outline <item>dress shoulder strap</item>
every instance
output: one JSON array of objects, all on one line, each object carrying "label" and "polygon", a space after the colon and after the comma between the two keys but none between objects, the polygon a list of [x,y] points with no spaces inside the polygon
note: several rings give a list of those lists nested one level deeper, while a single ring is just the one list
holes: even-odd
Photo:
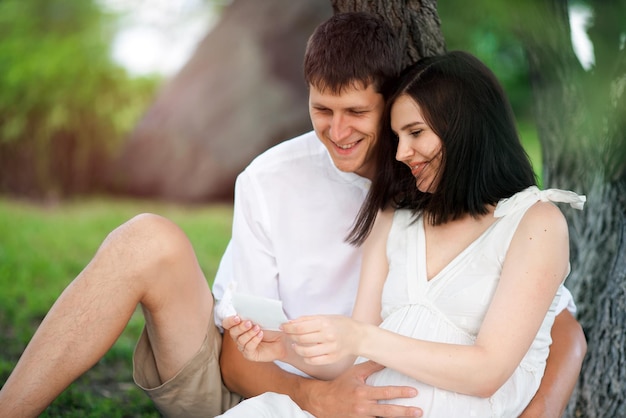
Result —
[{"label": "dress shoulder strap", "polygon": [[554,202],[567,203],[575,209],[582,210],[587,197],[574,192],[558,189],[552,189],[540,190],[537,186],[532,186],[515,194],[509,198],[503,199],[497,204],[493,217],[502,217],[517,211],[526,209],[538,201],[549,201]]}]

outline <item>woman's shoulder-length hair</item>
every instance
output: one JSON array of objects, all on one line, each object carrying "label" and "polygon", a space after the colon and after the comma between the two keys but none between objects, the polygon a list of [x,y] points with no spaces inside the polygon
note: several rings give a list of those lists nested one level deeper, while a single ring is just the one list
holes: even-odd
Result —
[{"label": "woman's shoulder-length hair", "polygon": [[[455,51],[443,55],[425,58],[405,70],[397,81],[387,102],[377,150],[377,171],[367,198],[347,239],[354,244],[361,244],[369,233],[378,211],[390,205],[399,208],[407,208],[424,213],[430,223],[438,225],[468,214],[475,217],[487,213],[487,206],[535,184],[536,178],[530,161],[519,139],[511,106],[496,76],[479,60],[468,53]],[[442,141],[442,163],[436,178],[436,189],[428,193],[420,193],[408,167],[395,160],[397,138],[391,129],[390,120],[391,108],[397,98],[404,95],[409,96],[418,106],[425,121]]]}]

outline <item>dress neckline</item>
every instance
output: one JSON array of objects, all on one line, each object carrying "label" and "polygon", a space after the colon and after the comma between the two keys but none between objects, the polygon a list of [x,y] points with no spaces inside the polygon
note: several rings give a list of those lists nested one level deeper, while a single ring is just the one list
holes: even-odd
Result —
[{"label": "dress neckline", "polygon": [[467,253],[471,251],[481,242],[486,238],[499,222],[501,218],[496,218],[494,222],[490,225],[479,235],[454,257],[431,278],[428,277],[428,266],[426,254],[426,237],[424,223],[424,218],[421,214],[416,222],[417,233],[415,234],[417,241],[416,251],[420,249],[417,255],[418,265],[419,265],[418,280],[428,283],[435,282],[443,275],[457,264]]}]

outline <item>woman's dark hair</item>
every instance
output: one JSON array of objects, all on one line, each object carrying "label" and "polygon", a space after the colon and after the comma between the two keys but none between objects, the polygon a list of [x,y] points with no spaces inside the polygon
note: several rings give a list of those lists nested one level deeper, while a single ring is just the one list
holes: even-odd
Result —
[{"label": "woman's dark hair", "polygon": [[[520,142],[512,110],[503,90],[494,74],[476,58],[465,52],[455,51],[439,56],[424,58],[404,71],[398,80],[386,105],[377,156],[377,171],[367,198],[360,211],[348,239],[353,244],[360,245],[370,232],[378,211],[389,206],[413,209],[416,213],[423,212],[431,224],[438,225],[458,218],[466,214],[476,217],[487,213],[486,205],[493,204],[537,183],[529,158]],[[417,189],[415,179],[406,165],[395,160],[398,141],[390,127],[390,111],[395,101],[402,95],[407,95],[418,105],[427,124],[442,141],[442,163],[436,178],[436,190],[424,194]]]},{"label": "woman's dark hair", "polygon": [[373,85],[377,92],[382,93],[383,86],[388,80],[396,78],[402,70],[403,49],[390,26],[374,15],[362,12],[336,14],[318,26],[308,40],[304,60],[304,77],[307,84],[314,86],[321,91],[327,90],[338,95],[344,89],[351,86],[364,87]]}]

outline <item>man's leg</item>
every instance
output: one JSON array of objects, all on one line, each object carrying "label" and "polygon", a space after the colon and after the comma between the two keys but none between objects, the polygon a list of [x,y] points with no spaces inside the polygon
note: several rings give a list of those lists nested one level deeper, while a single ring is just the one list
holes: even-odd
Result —
[{"label": "man's leg", "polygon": [[73,381],[97,362],[109,349],[121,334],[137,305],[141,303],[146,319],[146,326],[161,381],[166,381],[176,374],[198,351],[205,337],[213,304],[210,290],[201,270],[191,245],[184,233],[173,223],[159,216],[147,214],[135,217],[109,234],[90,263],[65,290],[53,306],[28,345],[11,375],[0,392],[0,416],[15,417],[37,416]]}]

